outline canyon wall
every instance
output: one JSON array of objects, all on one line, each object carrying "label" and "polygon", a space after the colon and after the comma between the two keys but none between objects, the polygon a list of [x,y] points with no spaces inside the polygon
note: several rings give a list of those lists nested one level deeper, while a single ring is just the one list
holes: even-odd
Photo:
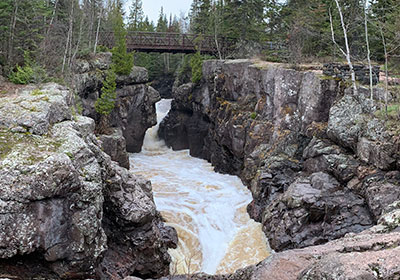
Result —
[{"label": "canyon wall", "polygon": [[155,206],[150,182],[133,175],[113,161],[102,149],[98,138],[94,135],[95,123],[93,119],[75,114],[74,96],[70,90],[56,84],[47,84],[37,88],[28,86],[21,89],[15,94],[3,94],[0,99],[0,277],[24,279],[38,278],[51,279],[85,279],[94,277],[104,279],[121,279],[130,274],[143,277],[158,277],[168,274],[170,257],[166,249],[176,246],[177,240],[176,232],[173,228],[165,226]]},{"label": "canyon wall", "polygon": [[[160,100],[160,96],[158,92],[146,84],[149,82],[147,69],[134,66],[129,75],[118,75],[116,80],[117,84],[117,97],[115,103],[115,108],[107,118],[107,122],[112,129],[111,133],[102,136],[104,150],[111,155],[113,160],[119,162],[121,166],[129,168],[129,162],[127,152],[140,152],[145,134],[146,130],[156,124],[156,120],[155,103]],[[111,64],[111,53],[100,53],[94,56],[79,59],[74,63],[72,82],[75,91],[80,101],[80,106],[82,111],[82,115],[89,117],[95,120],[97,124],[100,122],[100,115],[95,110],[95,103],[101,94],[101,89],[108,70]]]},{"label": "canyon wall", "polygon": [[[217,171],[238,175],[252,191],[254,200],[248,207],[248,212],[255,220],[260,221],[273,249],[279,251],[316,245],[340,238],[349,233],[359,233],[375,225],[392,203],[400,200],[400,143],[398,127],[389,125],[373,114],[377,109],[377,102],[368,99],[369,91],[360,87],[358,96],[354,95],[346,82],[339,79],[321,75],[312,71],[296,71],[284,65],[243,60],[228,61],[206,61],[203,65],[203,79],[198,85],[188,84],[182,85],[174,91],[172,109],[160,126],[159,135],[174,149],[189,149],[192,155],[209,160]],[[375,87],[375,100],[382,98],[383,91]]]}]

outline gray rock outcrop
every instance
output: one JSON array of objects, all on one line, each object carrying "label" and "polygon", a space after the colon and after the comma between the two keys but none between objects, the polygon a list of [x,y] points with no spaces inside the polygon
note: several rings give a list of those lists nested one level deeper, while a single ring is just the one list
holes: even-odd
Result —
[{"label": "gray rock outcrop", "polygon": [[[219,172],[238,175],[253,193],[253,201],[248,207],[249,215],[261,223],[272,248],[279,251],[316,245],[340,238],[349,233],[358,233],[374,225],[380,220],[388,205],[400,199],[398,173],[400,166],[400,142],[395,130],[392,130],[373,114],[377,109],[377,103],[370,100],[368,91],[360,87],[359,96],[354,96],[351,89],[339,79],[327,78],[310,71],[297,71],[280,64],[254,62],[249,60],[203,62],[203,79],[198,85],[186,84],[174,89],[172,109],[160,126],[159,135],[174,149],[189,148],[192,155],[209,160]],[[376,87],[375,92],[379,95],[382,90]]]},{"label": "gray rock outcrop", "polygon": [[130,275],[139,275],[156,277],[168,274],[170,257],[167,252],[168,247],[176,247],[176,234],[174,230],[164,225],[155,207],[149,182],[132,175],[124,168],[119,167],[102,149],[94,133],[95,124],[92,119],[73,114],[73,95],[68,89],[55,84],[47,84],[38,89],[27,87],[19,91],[17,95],[0,97],[0,274],[7,277],[24,279],[38,277],[49,279],[66,279],[92,277],[118,278]]},{"label": "gray rock outcrop", "polygon": [[[112,128],[121,129],[124,139],[117,139],[115,134],[107,139],[110,144],[114,147],[119,146],[121,142],[126,141],[126,149],[117,152],[121,154],[126,150],[129,152],[140,152],[145,134],[146,130],[156,124],[156,120],[155,103],[161,99],[158,92],[148,85],[148,73],[145,68],[133,66],[130,75],[118,75],[116,79],[117,85],[117,97],[114,110],[108,117],[108,123]],[[111,53],[101,53],[89,59],[80,59],[75,63],[74,68],[73,82],[75,90],[79,96],[82,108],[82,115],[93,118],[98,123],[100,119],[100,115],[95,110],[95,103],[101,94],[101,90],[107,71],[111,64]],[[121,157],[121,164],[126,167],[126,156]],[[111,144],[111,139],[115,139],[116,143]],[[104,149],[109,151],[112,147]]]}]

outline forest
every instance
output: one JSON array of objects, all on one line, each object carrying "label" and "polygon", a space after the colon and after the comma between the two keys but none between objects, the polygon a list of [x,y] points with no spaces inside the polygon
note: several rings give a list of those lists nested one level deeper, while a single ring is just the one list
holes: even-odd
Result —
[{"label": "forest", "polygon": [[[124,0],[0,0],[0,70],[5,77],[12,77],[17,70],[26,70],[34,73],[28,82],[41,82],[50,79],[63,79],[68,75],[75,59],[106,49],[97,42],[100,33],[118,29],[117,13],[124,19],[120,26],[125,32],[134,31],[148,31],[201,34],[214,36],[217,40],[223,37],[232,38],[238,51],[227,58],[255,57],[274,62],[287,62],[292,64],[334,61],[345,62],[344,50],[347,42],[348,47],[346,51],[354,62],[365,62],[369,59],[380,64],[387,64],[386,68],[393,74],[400,72],[400,19],[398,15],[400,11],[400,3],[395,0],[291,0],[284,1],[272,0],[193,0],[188,16],[166,15],[161,7],[157,22],[151,22],[143,12],[141,0],[132,0],[128,11],[124,11]],[[168,76],[177,76],[184,80],[189,79],[187,72],[190,67],[190,57],[180,54],[134,53],[134,64],[148,68],[151,79]]]}]

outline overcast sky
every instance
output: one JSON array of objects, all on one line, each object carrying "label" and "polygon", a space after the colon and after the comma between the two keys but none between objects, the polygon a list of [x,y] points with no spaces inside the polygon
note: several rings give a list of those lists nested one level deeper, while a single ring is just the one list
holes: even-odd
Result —
[{"label": "overcast sky", "polygon": [[[150,20],[156,23],[158,18],[161,7],[164,7],[164,12],[167,16],[168,20],[171,13],[179,17],[182,12],[187,15],[188,11],[190,10],[190,6],[193,0],[142,0],[144,14],[148,16]],[[129,8],[131,4],[131,0],[126,0],[125,10],[127,15],[129,15]]]}]

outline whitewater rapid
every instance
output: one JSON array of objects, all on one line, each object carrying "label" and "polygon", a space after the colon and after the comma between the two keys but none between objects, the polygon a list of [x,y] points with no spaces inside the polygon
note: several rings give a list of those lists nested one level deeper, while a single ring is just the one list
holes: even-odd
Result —
[{"label": "whitewater rapid", "polygon": [[[199,272],[214,274],[230,273],[240,268],[257,263],[266,258],[269,254],[266,238],[262,231],[260,224],[250,219],[246,211],[246,206],[252,199],[250,191],[243,185],[238,177],[216,173],[207,161],[191,157],[188,150],[180,151],[171,151],[157,136],[158,125],[147,130],[142,152],[130,156],[132,173],[143,175],[152,182],[155,203],[168,225],[175,227],[178,233],[179,239],[178,248],[168,250],[173,260],[170,270],[172,274],[181,274]],[[159,124],[168,112],[171,105],[171,100],[161,100],[157,105],[157,119]]]}]

